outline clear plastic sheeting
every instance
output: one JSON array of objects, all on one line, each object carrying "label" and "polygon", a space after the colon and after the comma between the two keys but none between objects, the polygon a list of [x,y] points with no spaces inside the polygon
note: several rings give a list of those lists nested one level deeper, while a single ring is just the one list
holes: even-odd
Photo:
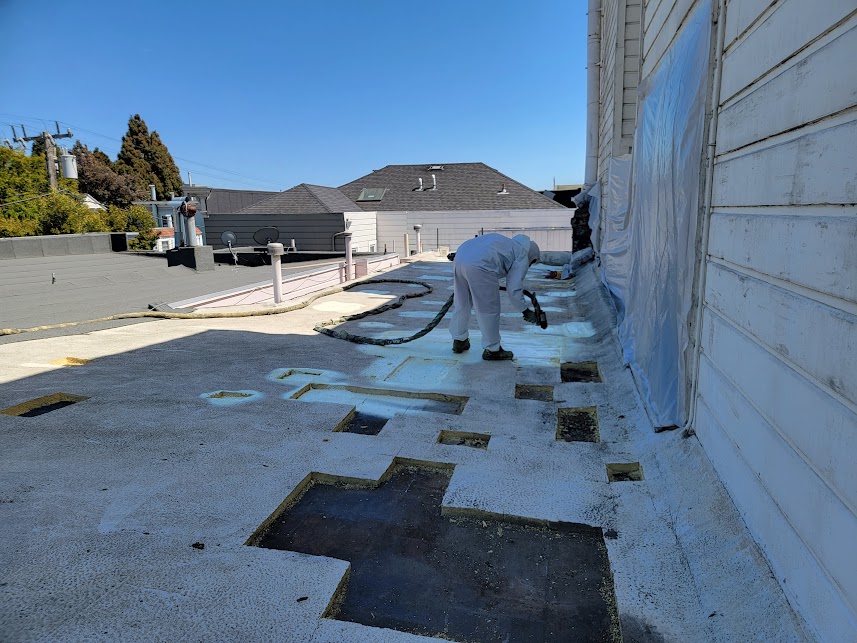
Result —
[{"label": "clear plastic sheeting", "polygon": [[601,210],[603,237],[600,253],[602,279],[614,297],[621,320],[624,314],[624,302],[628,299],[630,276],[630,262],[631,228],[629,224],[630,184],[632,159],[630,154],[610,159],[608,169],[608,179]]},{"label": "clear plastic sheeting", "polygon": [[683,425],[687,415],[686,384],[686,353],[689,344],[688,318],[691,307],[696,253],[695,249],[700,177],[704,143],[703,136],[710,47],[710,1],[705,0],[693,12],[656,69],[639,85],[639,111],[632,158],[630,207],[621,208],[622,159],[616,159],[611,167],[609,206],[603,221],[601,251],[604,278],[619,301],[620,317],[619,333],[625,360],[634,372],[656,427]]}]

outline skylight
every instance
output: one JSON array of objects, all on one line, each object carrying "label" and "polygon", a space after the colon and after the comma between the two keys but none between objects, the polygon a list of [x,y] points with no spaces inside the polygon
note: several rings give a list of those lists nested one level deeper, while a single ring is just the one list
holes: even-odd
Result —
[{"label": "skylight", "polygon": [[386,188],[363,188],[360,193],[357,199],[358,202],[363,201],[380,201],[386,191]]},{"label": "skylight", "polygon": [[444,165],[432,165],[428,167],[428,171],[439,171],[444,169]]}]

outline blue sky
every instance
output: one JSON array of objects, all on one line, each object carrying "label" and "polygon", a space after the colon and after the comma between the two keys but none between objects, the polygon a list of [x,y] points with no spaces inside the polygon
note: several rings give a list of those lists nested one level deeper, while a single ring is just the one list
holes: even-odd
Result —
[{"label": "blue sky", "polygon": [[[167,144],[186,180],[190,169],[195,183],[233,188],[284,189],[303,182],[337,186],[387,164],[483,161],[535,189],[582,181],[585,152],[585,77],[586,21],[584,0],[462,0],[413,3],[406,0],[229,1],[63,2],[56,0],[0,0],[0,139],[11,136],[10,123],[23,123],[34,132],[57,120],[91,147],[99,146],[115,158],[130,115],[139,113]],[[50,48],[44,46],[44,34],[51,35]]]}]

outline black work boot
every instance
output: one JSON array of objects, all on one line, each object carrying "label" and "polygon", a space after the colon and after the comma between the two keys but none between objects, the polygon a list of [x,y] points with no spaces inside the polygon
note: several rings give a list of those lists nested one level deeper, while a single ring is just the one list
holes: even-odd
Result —
[{"label": "black work boot", "polygon": [[497,351],[490,351],[487,349],[483,349],[482,359],[491,361],[508,360],[512,360],[514,356],[512,351],[504,350],[501,345]]},{"label": "black work boot", "polygon": [[452,349],[454,353],[460,354],[465,351],[469,350],[470,346],[469,338],[464,340],[454,340]]}]

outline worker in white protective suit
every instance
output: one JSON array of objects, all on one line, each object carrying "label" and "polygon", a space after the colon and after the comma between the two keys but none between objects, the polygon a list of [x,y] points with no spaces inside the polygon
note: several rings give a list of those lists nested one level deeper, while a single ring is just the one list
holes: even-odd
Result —
[{"label": "worker in white protective suit", "polygon": [[523,281],[530,266],[538,261],[540,254],[539,247],[524,234],[511,238],[492,233],[466,240],[458,249],[454,258],[454,304],[449,325],[449,330],[453,340],[453,352],[462,353],[470,348],[468,329],[471,309],[475,308],[477,321],[482,334],[483,360],[512,360],[513,352],[502,349],[499,328],[501,307],[500,302],[499,279],[505,277],[507,294],[512,307],[523,314],[525,320],[535,322],[535,316],[523,294]]}]

